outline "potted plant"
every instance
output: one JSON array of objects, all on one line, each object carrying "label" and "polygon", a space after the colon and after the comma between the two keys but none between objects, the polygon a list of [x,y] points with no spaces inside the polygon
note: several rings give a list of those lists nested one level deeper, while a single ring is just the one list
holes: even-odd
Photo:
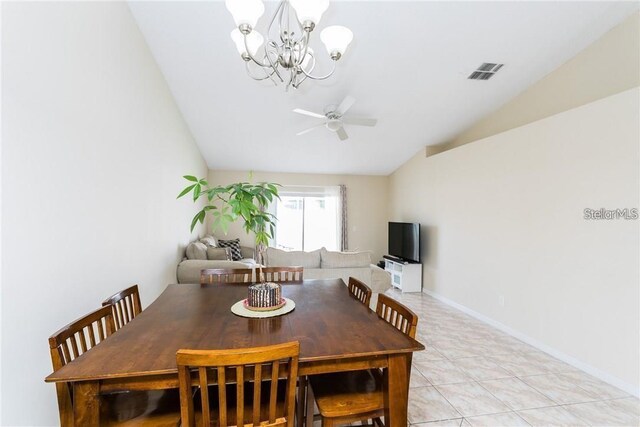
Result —
[{"label": "potted plant", "polygon": [[[181,191],[177,198],[181,198],[191,192],[194,203],[201,197],[207,197],[207,203],[193,218],[191,224],[191,232],[199,221],[202,225],[208,213],[213,218],[212,227],[212,232],[220,229],[226,234],[228,230],[229,224],[239,219],[243,219],[243,228],[248,233],[253,231],[255,238],[256,250],[259,254],[258,263],[262,265],[265,250],[274,234],[275,221],[278,219],[272,213],[265,211],[269,204],[279,198],[278,191],[279,184],[264,182],[255,183],[241,182],[223,186],[212,186],[204,179],[199,179],[191,175],[187,175],[183,177],[188,181],[189,185]],[[262,271],[260,267],[260,281],[262,281]]]}]

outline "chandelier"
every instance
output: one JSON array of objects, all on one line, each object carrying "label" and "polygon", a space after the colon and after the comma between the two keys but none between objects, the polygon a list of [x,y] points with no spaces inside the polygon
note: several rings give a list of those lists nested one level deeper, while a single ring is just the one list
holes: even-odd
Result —
[{"label": "chandelier", "polygon": [[336,63],[344,54],[353,37],[353,33],[346,27],[335,25],[324,28],[320,33],[320,37],[333,63],[331,71],[323,75],[312,74],[316,65],[316,54],[309,45],[311,35],[329,5],[329,0],[281,0],[269,24],[266,34],[266,44],[263,36],[254,29],[259,19],[264,13],[264,5],[262,0],[226,0],[225,5],[233,17],[237,28],[231,32],[231,37],[246,66],[247,74],[255,80],[271,79],[275,85],[286,82],[286,90],[290,86],[297,88],[305,79],[324,80],[331,76],[336,68]]}]

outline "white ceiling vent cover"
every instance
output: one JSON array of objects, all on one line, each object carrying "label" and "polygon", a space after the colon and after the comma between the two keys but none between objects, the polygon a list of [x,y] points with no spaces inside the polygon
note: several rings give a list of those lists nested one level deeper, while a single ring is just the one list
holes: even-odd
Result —
[{"label": "white ceiling vent cover", "polygon": [[488,80],[502,68],[504,64],[488,63],[482,63],[477,69],[468,76],[468,79],[475,80]]}]

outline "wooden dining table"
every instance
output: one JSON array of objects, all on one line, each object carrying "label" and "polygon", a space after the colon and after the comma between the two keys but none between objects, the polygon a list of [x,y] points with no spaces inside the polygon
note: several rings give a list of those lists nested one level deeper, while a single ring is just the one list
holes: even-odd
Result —
[{"label": "wooden dining table", "polygon": [[246,297],[248,287],[240,285],[218,285],[180,284],[170,285],[155,301],[133,320],[101,343],[46,378],[46,382],[67,382],[72,384],[74,420],[76,426],[99,426],[100,394],[120,390],[144,390],[178,388],[176,353],[178,349],[225,349],[262,346],[293,341],[300,342],[299,373],[300,377],[317,374],[373,368],[386,368],[385,400],[387,408],[385,415],[387,426],[406,427],[411,354],[415,351],[424,350],[422,344],[398,331],[350,295],[342,279],[324,279],[282,284],[283,296],[295,301],[295,310],[283,316],[261,319],[239,317],[230,311],[232,305]]}]

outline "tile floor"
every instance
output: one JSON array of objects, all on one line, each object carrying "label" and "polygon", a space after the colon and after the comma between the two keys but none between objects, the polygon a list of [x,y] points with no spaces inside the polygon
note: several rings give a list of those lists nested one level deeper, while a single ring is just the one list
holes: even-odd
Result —
[{"label": "tile floor", "polygon": [[428,349],[414,354],[409,401],[409,420],[411,425],[421,427],[456,426],[640,426],[640,400],[538,350],[425,294],[402,294],[395,289],[387,292],[419,314],[417,337]]}]

